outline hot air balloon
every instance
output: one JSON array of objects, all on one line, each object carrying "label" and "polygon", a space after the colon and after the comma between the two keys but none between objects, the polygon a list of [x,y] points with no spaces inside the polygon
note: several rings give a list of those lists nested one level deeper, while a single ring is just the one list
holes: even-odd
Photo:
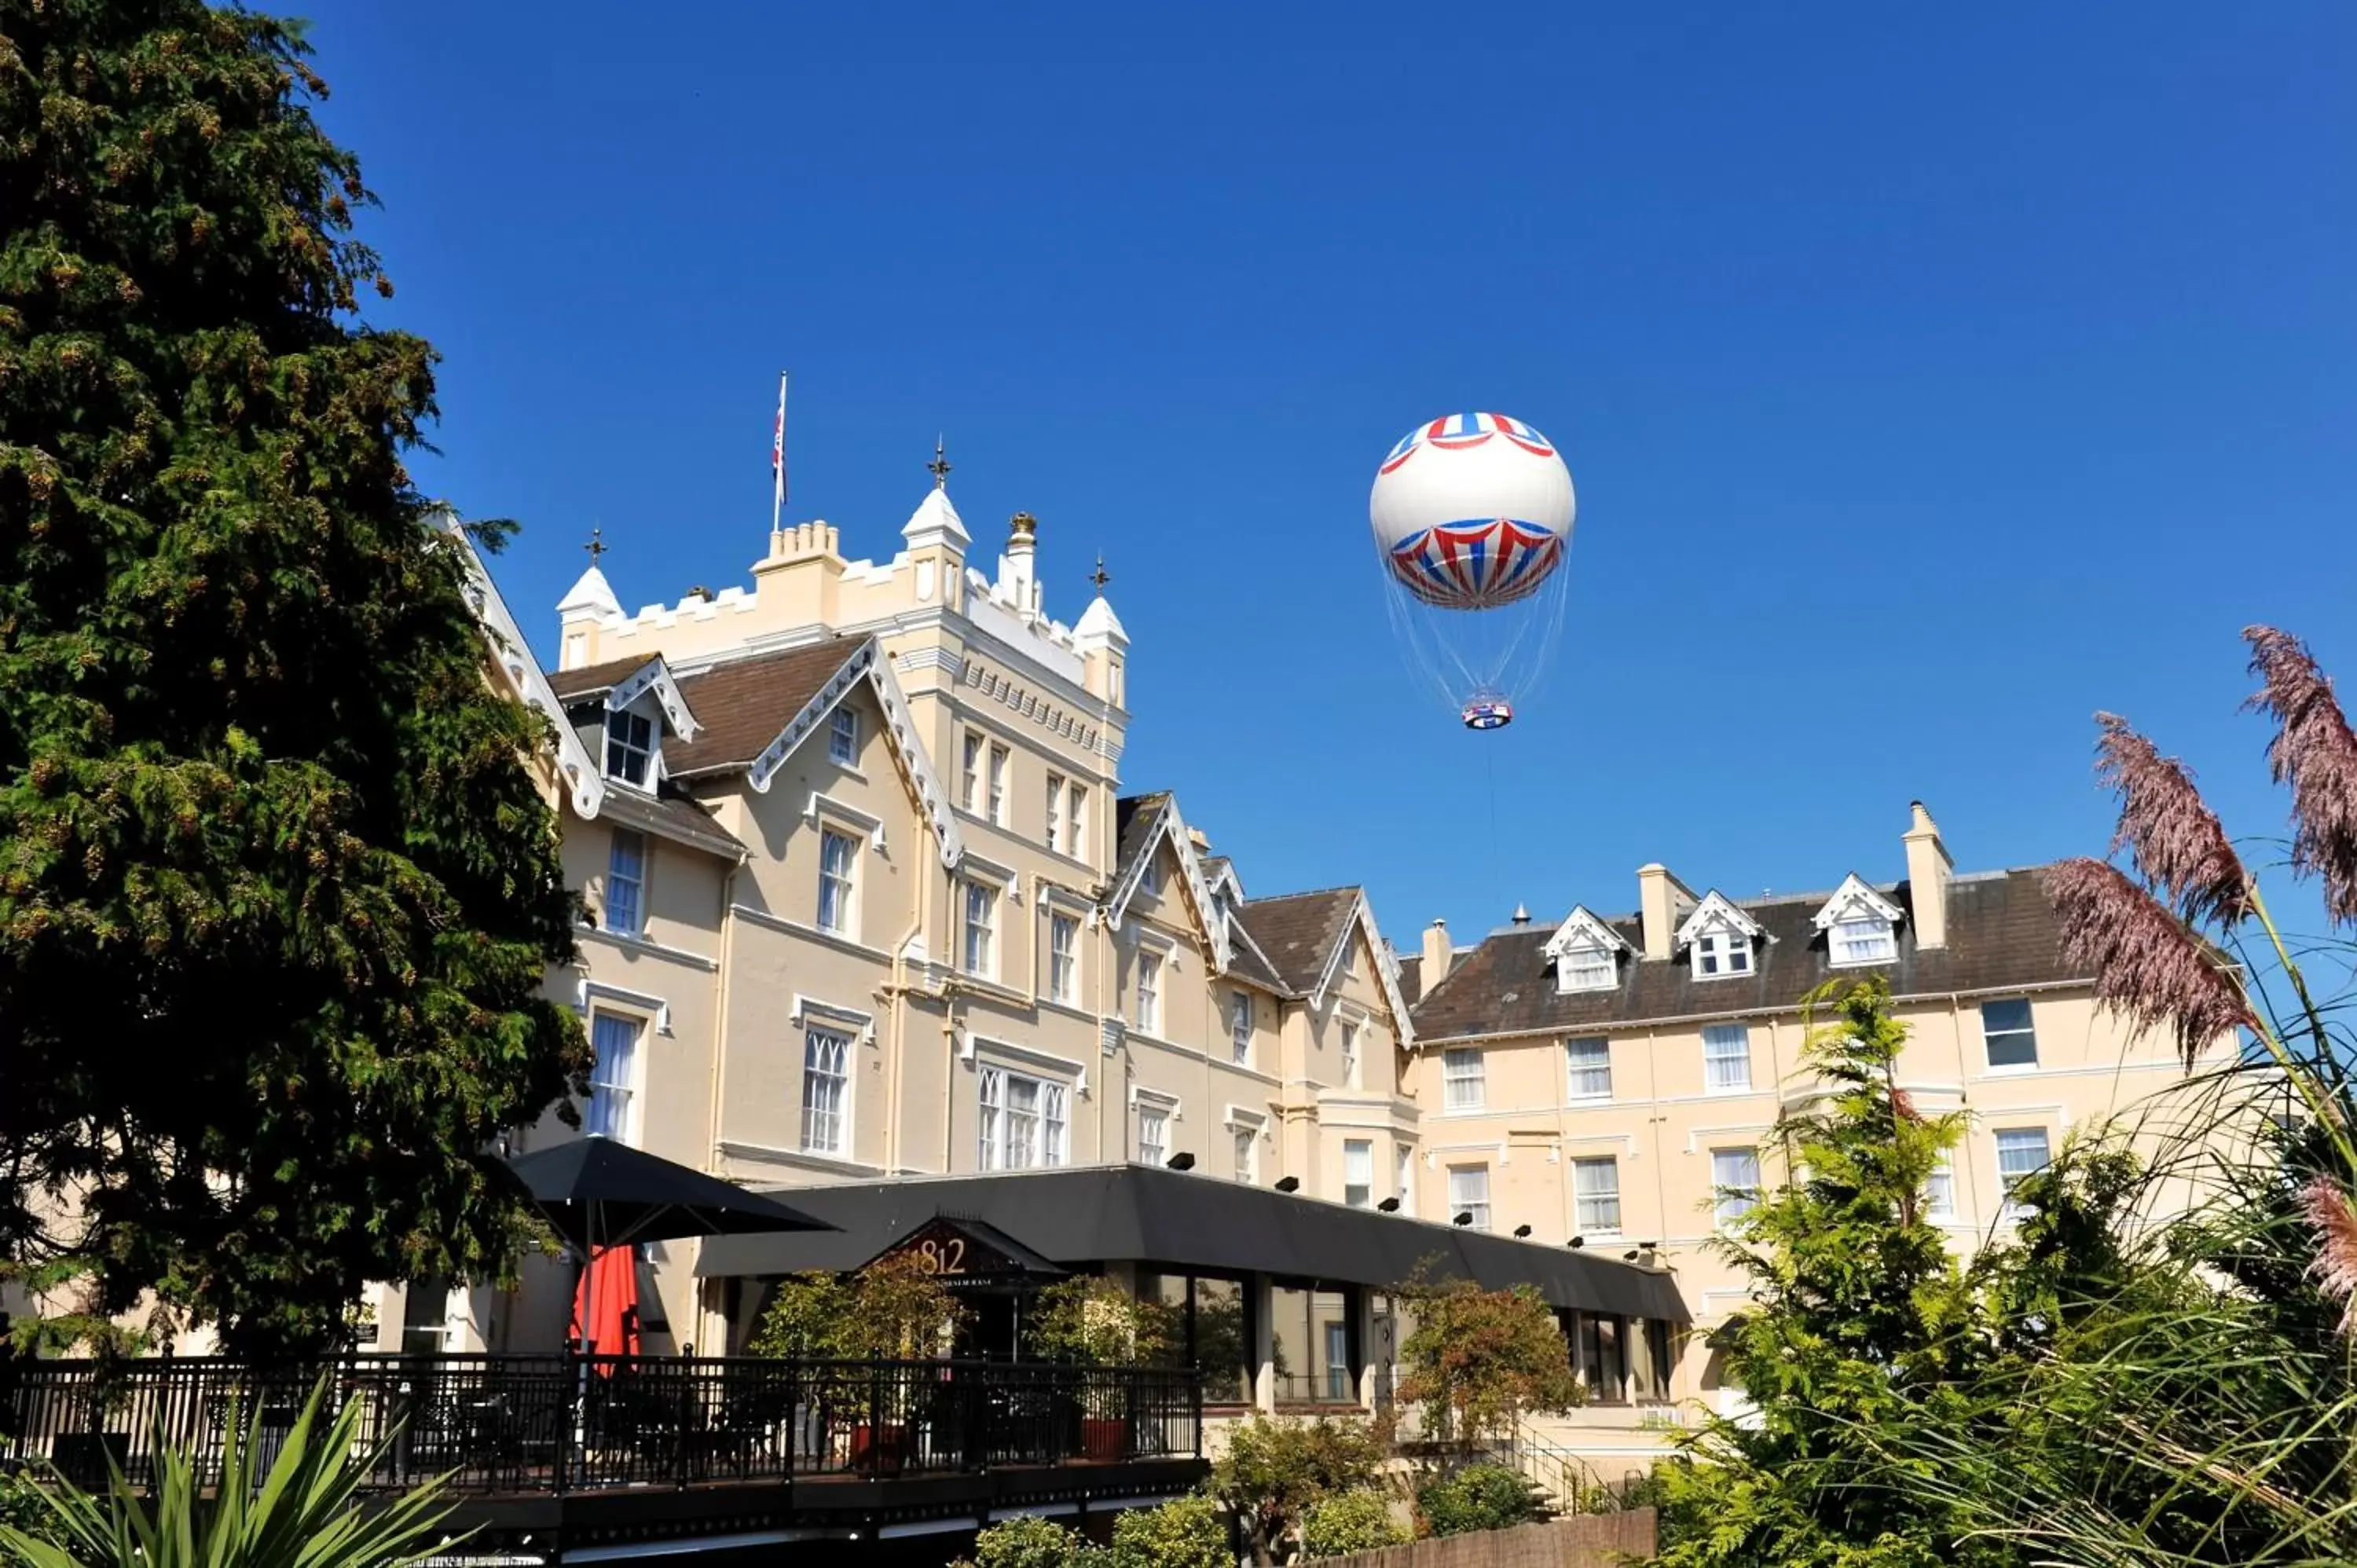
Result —
[{"label": "hot air balloon", "polygon": [[1492,731],[1512,723],[1514,701],[1543,672],[1564,622],[1568,574],[1564,565],[1577,507],[1570,475],[1553,444],[1529,424],[1501,413],[1468,413],[1442,416],[1415,428],[1398,442],[1379,467],[1370,498],[1370,519],[1395,626],[1411,663],[1436,682],[1469,728]]}]

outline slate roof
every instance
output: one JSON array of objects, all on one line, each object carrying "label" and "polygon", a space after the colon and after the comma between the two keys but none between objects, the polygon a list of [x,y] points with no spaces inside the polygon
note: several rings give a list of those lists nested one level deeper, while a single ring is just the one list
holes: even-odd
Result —
[{"label": "slate roof", "polygon": [[552,689],[560,699],[569,703],[576,698],[607,691],[619,682],[642,668],[659,655],[648,653],[566,671],[551,671],[548,677]]},{"label": "slate roof", "polygon": [[2089,980],[2063,962],[2059,926],[2044,890],[2042,866],[1958,877],[1949,884],[1947,947],[1928,952],[1915,945],[1911,886],[1904,882],[1877,888],[1910,915],[1897,930],[1897,958],[1889,965],[1830,967],[1824,936],[1813,929],[1812,918],[1829,894],[1735,902],[1773,939],[1755,946],[1755,971],[1750,975],[1697,980],[1683,956],[1669,961],[1643,961],[1641,921],[1631,915],[1604,921],[1636,950],[1620,961],[1621,983],[1613,991],[1560,993],[1544,949],[1554,930],[1538,925],[1493,933],[1469,953],[1460,952],[1451,970],[1410,1012],[1418,1038],[1425,1044],[1458,1037],[1595,1028],[1696,1015],[1788,1009],[1829,978],[1884,971],[1899,996],[1980,992]]},{"label": "slate roof", "polygon": [[714,820],[698,803],[676,795],[648,796],[643,791],[609,781],[599,814],[613,822],[708,851],[726,859],[736,860],[746,853],[745,844]]},{"label": "slate roof", "polygon": [[1119,798],[1116,802],[1116,853],[1109,881],[1117,886],[1132,865],[1151,842],[1151,832],[1163,806],[1171,799],[1169,791],[1157,791]]},{"label": "slate roof", "polygon": [[1349,886],[1244,901],[1236,908],[1235,915],[1257,946],[1275,966],[1277,978],[1286,989],[1300,995],[1314,990],[1359,901],[1361,889]]},{"label": "slate roof", "polygon": [[1421,956],[1397,956],[1398,983],[1402,995],[1410,1002],[1412,1011],[1414,1003],[1421,996]]},{"label": "slate roof", "polygon": [[724,663],[679,682],[682,695],[702,727],[694,741],[668,740],[663,747],[666,768],[675,778],[748,767],[866,639],[838,637],[808,646]]}]

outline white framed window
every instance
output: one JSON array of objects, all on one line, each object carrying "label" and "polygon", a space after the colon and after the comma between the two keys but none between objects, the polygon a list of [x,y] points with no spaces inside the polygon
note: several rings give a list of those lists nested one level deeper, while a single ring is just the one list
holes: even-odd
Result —
[{"label": "white framed window", "polygon": [[1469,1048],[1450,1048],[1443,1053],[1444,1104],[1448,1110],[1474,1110],[1483,1107],[1486,1097],[1485,1067],[1481,1052]]},{"label": "white framed window", "polygon": [[995,919],[999,890],[991,885],[972,879],[963,879],[961,915],[961,961],[965,973],[989,979],[996,974],[996,955],[995,944]]},{"label": "white framed window", "polygon": [[2018,998],[1981,1003],[1980,1012],[1988,1064],[1992,1069],[2037,1067],[2039,1058],[2030,1002]]},{"label": "white framed window", "polygon": [[1256,1186],[1258,1176],[1258,1147],[1259,1134],[1257,1129],[1243,1127],[1233,1128],[1233,1177],[1237,1182]]},{"label": "white framed window", "polygon": [[1716,1093],[1748,1091],[1751,1087],[1751,1055],[1748,1024],[1706,1026],[1702,1033],[1706,1090]]},{"label": "white framed window", "polygon": [[1619,979],[1616,951],[1609,947],[1582,943],[1569,949],[1561,959],[1560,989],[1566,992],[1599,991],[1616,988]]},{"label": "white framed window", "polygon": [[982,800],[982,772],[985,744],[985,737],[969,730],[962,738],[960,806],[970,812],[978,811]]},{"label": "white framed window", "polygon": [[1230,1028],[1232,1062],[1248,1066],[1251,1060],[1254,1015],[1253,997],[1249,992],[1239,989],[1232,993],[1230,1006]]},{"label": "white framed window", "polygon": [[1836,967],[1887,961],[1896,957],[1895,936],[1890,923],[1870,914],[1841,918],[1833,922],[1829,933],[1829,960]]},{"label": "white framed window", "polygon": [[1490,1190],[1490,1171],[1487,1165],[1452,1166],[1448,1171],[1449,1219],[1453,1222],[1459,1215],[1470,1214],[1469,1223],[1473,1228],[1487,1230],[1491,1224]]},{"label": "white framed window", "polygon": [[1994,1132],[2000,1184],[2006,1194],[2002,1218],[2017,1222],[2026,1212],[2013,1197],[2021,1181],[2045,1169],[2051,1161],[2048,1133],[2042,1128],[1999,1129]]},{"label": "white framed window", "polygon": [[606,773],[610,777],[640,787],[647,785],[653,747],[653,725],[645,714],[626,710],[608,713],[606,719]]},{"label": "white framed window", "polygon": [[856,709],[838,707],[830,717],[828,749],[830,761],[844,767],[853,767],[857,762],[860,730],[859,715]]},{"label": "white framed window", "polygon": [[1357,1208],[1369,1208],[1372,1202],[1372,1144],[1371,1140],[1345,1140],[1343,1146],[1343,1197],[1347,1206]]},{"label": "white framed window", "polygon": [[1045,844],[1051,851],[1060,852],[1064,849],[1063,835],[1063,804],[1065,781],[1061,776],[1051,772],[1047,777],[1045,794]]},{"label": "white framed window", "polygon": [[1066,1085],[994,1067],[983,1067],[978,1076],[981,1163],[984,1170],[1009,1170],[1053,1167],[1066,1165],[1069,1156],[1069,1090]]},{"label": "white framed window", "polygon": [[630,1143],[633,1137],[638,1050],[644,1026],[640,1020],[627,1015],[601,1011],[592,1014],[591,1033],[594,1057],[585,1130],[591,1134]]},{"label": "white framed window", "polygon": [[1712,1149],[1711,1159],[1715,1221],[1722,1230],[1738,1222],[1758,1207],[1761,1193],[1760,1168],[1757,1147]]},{"label": "white framed window", "polygon": [[1086,819],[1087,789],[1079,783],[1070,783],[1066,792],[1066,852],[1076,858],[1086,858],[1088,847]]},{"label": "white framed window", "polygon": [[1342,1082],[1345,1088],[1361,1088],[1361,1025],[1356,1020],[1346,1018],[1340,1022],[1340,1049]]},{"label": "white framed window", "polygon": [[1049,988],[1051,999],[1067,1005],[1073,1004],[1077,998],[1077,952],[1080,921],[1076,916],[1051,911],[1049,922]]},{"label": "white framed window", "polygon": [[1395,1180],[1396,1184],[1395,1194],[1399,1200],[1402,1212],[1413,1214],[1415,1151],[1412,1145],[1403,1144],[1395,1145],[1396,1166]]},{"label": "white framed window", "polygon": [[1956,1217],[1954,1175],[1953,1155],[1943,1151],[1925,1181],[1925,1217],[1937,1221],[1952,1220]]},{"label": "white framed window", "polygon": [[1567,1096],[1575,1100],[1609,1100],[1612,1094],[1609,1041],[1603,1038],[1570,1039],[1566,1046],[1567,1068]]},{"label": "white framed window", "polygon": [[819,928],[831,932],[849,934],[854,927],[854,902],[857,842],[848,835],[831,830],[822,830],[820,843],[820,872],[817,909]]},{"label": "white framed window", "polygon": [[1158,1036],[1161,1030],[1160,974],[1166,955],[1157,948],[1141,944],[1136,950],[1135,967],[1135,1026],[1146,1035]]},{"label": "white framed window", "polygon": [[1136,1150],[1139,1163],[1159,1166],[1165,1165],[1168,1157],[1169,1112],[1162,1107],[1142,1105],[1138,1108]]},{"label": "white framed window", "polygon": [[1583,1235],[1618,1233],[1622,1227],[1617,1159],[1607,1157],[1579,1159],[1573,1161],[1576,1220]]},{"label": "white framed window", "polygon": [[1722,929],[1701,933],[1694,941],[1692,954],[1692,972],[1695,978],[1721,978],[1751,972],[1751,938],[1738,930]]},{"label": "white framed window", "polygon": [[848,1114],[852,1043],[850,1036],[830,1029],[813,1027],[805,1029],[805,1055],[802,1082],[802,1145],[803,1152],[840,1156],[848,1153]]},{"label": "white framed window", "polygon": [[988,818],[992,823],[1003,827],[1006,825],[1007,787],[1009,766],[1009,751],[1006,746],[994,745],[990,747],[988,787]]},{"label": "white framed window", "polygon": [[1147,857],[1140,871],[1139,889],[1149,897],[1160,897],[1162,881],[1158,844],[1148,851]]},{"label": "white framed window", "polygon": [[646,842],[642,834],[633,830],[617,828],[612,831],[605,899],[605,929],[619,934],[636,936],[643,930],[643,897],[646,864]]}]

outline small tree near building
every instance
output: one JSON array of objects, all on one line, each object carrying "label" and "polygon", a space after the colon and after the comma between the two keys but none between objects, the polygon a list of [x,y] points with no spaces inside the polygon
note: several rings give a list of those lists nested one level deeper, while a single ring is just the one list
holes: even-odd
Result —
[{"label": "small tree near building", "polygon": [[1289,1558],[1297,1544],[1297,1532],[1306,1510],[1326,1498],[1374,1486],[1384,1452],[1364,1422],[1353,1420],[1272,1420],[1256,1416],[1232,1428],[1227,1451],[1214,1465],[1210,1491],[1235,1517],[1255,1563],[1264,1568]]},{"label": "small tree near building", "polygon": [[1571,1364],[1569,1345],[1551,1307],[1528,1285],[1487,1292],[1468,1280],[1437,1283],[1414,1282],[1397,1291],[1415,1320],[1401,1350],[1405,1373],[1397,1389],[1399,1399],[1423,1408],[1427,1432],[1469,1452],[1486,1442],[1511,1439],[1524,1414],[1562,1412],[1580,1403],[1585,1393]]}]

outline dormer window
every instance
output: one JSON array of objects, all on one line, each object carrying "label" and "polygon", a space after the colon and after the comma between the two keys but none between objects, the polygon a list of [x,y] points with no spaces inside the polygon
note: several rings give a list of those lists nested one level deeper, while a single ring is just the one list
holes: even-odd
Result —
[{"label": "dormer window", "polygon": [[1582,908],[1576,908],[1542,950],[1555,964],[1557,991],[1563,993],[1612,990],[1620,984],[1619,959],[1628,944],[1609,926]]},{"label": "dormer window", "polygon": [[1692,949],[1693,972],[1695,978],[1710,978],[1749,973],[1752,966],[1751,942],[1747,935],[1731,929],[1706,933],[1696,938]]},{"label": "dormer window", "polygon": [[1815,915],[1813,923],[1826,934],[1828,961],[1835,967],[1857,966],[1893,961],[1897,958],[1896,926],[1904,917],[1901,908],[1852,873]]},{"label": "dormer window", "polygon": [[625,710],[608,712],[606,721],[607,755],[605,770],[609,777],[641,788],[647,784],[654,741],[653,723],[644,714]]},{"label": "dormer window", "polygon": [[1765,938],[1761,928],[1751,917],[1716,890],[1706,894],[1678,930],[1677,940],[1687,948],[1693,978],[1704,980],[1747,975],[1756,972],[1756,949]]}]

